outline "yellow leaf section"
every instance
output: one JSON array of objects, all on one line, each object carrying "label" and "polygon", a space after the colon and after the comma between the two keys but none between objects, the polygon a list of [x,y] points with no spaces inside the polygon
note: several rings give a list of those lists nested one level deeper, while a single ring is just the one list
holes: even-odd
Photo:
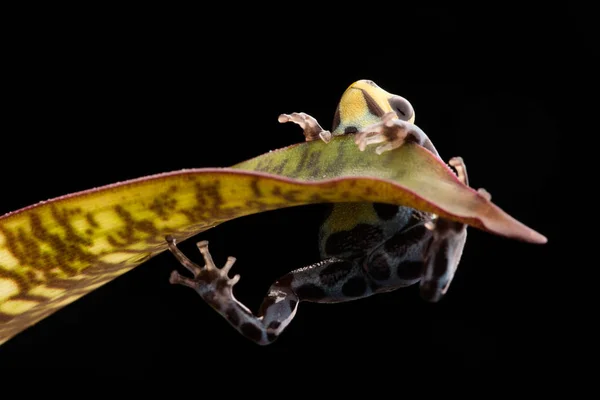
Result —
[{"label": "yellow leaf section", "polygon": [[131,269],[166,249],[165,235],[170,234],[181,241],[226,221],[242,216],[286,207],[327,202],[379,202],[405,205],[432,212],[499,234],[538,243],[545,243],[545,238],[517,221],[458,181],[451,171],[437,158],[420,146],[408,145],[380,156],[371,151],[359,152],[350,137],[339,137],[328,144],[317,142],[304,143],[268,153],[229,168],[213,168],[186,170],[146,177],[69,195],[34,205],[0,217],[0,344],[54,312]]}]

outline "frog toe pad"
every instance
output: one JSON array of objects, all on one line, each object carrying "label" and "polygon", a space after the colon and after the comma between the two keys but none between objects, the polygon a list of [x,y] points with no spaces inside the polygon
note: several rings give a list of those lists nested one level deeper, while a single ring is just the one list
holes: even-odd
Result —
[{"label": "frog toe pad", "polygon": [[171,236],[167,236],[166,239],[169,249],[181,264],[193,274],[193,279],[180,275],[177,271],[173,271],[169,279],[172,284],[180,284],[194,289],[209,303],[221,301],[220,297],[232,297],[231,288],[239,281],[240,275],[235,275],[232,279],[227,275],[237,259],[229,256],[223,268],[217,268],[208,249],[208,241],[201,241],[196,244],[205,261],[205,265],[201,267],[191,261],[177,248],[175,239]]},{"label": "frog toe pad", "polygon": [[303,112],[295,112],[291,114],[283,114],[279,115],[278,120],[280,123],[293,122],[300,126],[303,130],[306,141],[310,141],[320,139],[327,143],[331,140],[332,136],[331,132],[324,130],[315,118]]}]

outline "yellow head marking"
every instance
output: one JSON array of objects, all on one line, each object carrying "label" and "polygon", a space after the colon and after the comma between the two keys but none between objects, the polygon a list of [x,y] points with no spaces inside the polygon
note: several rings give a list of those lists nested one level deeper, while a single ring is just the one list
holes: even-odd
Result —
[{"label": "yellow head marking", "polygon": [[398,118],[413,123],[415,118],[414,110],[408,101],[400,96],[387,92],[370,80],[359,80],[350,85],[343,94],[340,100],[334,121],[333,134],[338,135],[346,133],[353,133],[368,125],[379,122],[384,114],[390,112],[394,112]]}]

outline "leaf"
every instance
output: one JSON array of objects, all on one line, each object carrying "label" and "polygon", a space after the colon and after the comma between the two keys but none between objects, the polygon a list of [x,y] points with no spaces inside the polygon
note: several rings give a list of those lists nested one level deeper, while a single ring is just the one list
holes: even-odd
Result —
[{"label": "leaf", "polygon": [[372,149],[360,152],[349,135],[335,138],[328,144],[318,141],[298,144],[270,152],[228,168],[190,169],[144,177],[68,195],[33,205],[0,217],[0,344],[54,312],[165,250],[165,235],[170,234],[181,241],[226,221],[246,215],[287,207],[326,202],[379,202],[411,206],[500,235],[533,243],[546,243],[546,238],[521,223],[459,181],[449,167],[424,148],[411,143],[378,156]]}]

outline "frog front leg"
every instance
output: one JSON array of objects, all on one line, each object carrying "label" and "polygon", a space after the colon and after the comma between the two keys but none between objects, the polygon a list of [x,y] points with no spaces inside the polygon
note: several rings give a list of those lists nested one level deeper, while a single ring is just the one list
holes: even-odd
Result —
[{"label": "frog front leg", "polygon": [[[432,232],[432,238],[425,253],[423,273],[420,282],[420,294],[423,299],[433,302],[439,301],[446,293],[452,281],[462,255],[467,235],[467,225],[442,218],[437,218],[426,223],[425,227]],[[458,179],[464,184],[468,186],[468,178],[464,162],[461,157],[454,157],[448,163],[456,169]],[[486,190],[481,188],[477,193],[488,201],[491,200],[491,196]]]},{"label": "frog front leg", "polygon": [[331,132],[323,129],[315,118],[303,112],[297,113],[296,112],[291,114],[282,114],[277,118],[280,123],[292,122],[298,124],[303,130],[306,141],[311,141],[320,139],[327,143],[331,140],[332,136]]},{"label": "frog front leg", "polygon": [[377,155],[397,148],[408,142],[414,142],[426,148],[437,156],[439,155],[433,144],[426,134],[417,126],[409,122],[397,118],[394,112],[384,114],[381,121],[363,128],[355,134],[355,142],[361,151],[364,151],[367,146],[374,144],[384,143],[375,149]]},{"label": "frog front leg", "polygon": [[327,303],[347,301],[372,294],[363,270],[357,262],[347,261],[336,258],[330,258],[307,267],[298,269],[285,275],[272,284],[256,315],[234,297],[232,289],[239,279],[239,274],[230,279],[228,274],[235,261],[234,257],[229,257],[225,265],[220,269],[216,267],[209,252],[207,241],[198,242],[197,245],[205,261],[205,266],[201,267],[191,261],[177,248],[175,239],[167,235],[168,248],[181,264],[193,274],[193,278],[184,277],[174,270],[169,281],[174,284],[179,284],[192,288],[215,310],[243,335],[258,344],[263,345],[273,343],[289,324],[296,314],[299,302],[305,301]]}]

